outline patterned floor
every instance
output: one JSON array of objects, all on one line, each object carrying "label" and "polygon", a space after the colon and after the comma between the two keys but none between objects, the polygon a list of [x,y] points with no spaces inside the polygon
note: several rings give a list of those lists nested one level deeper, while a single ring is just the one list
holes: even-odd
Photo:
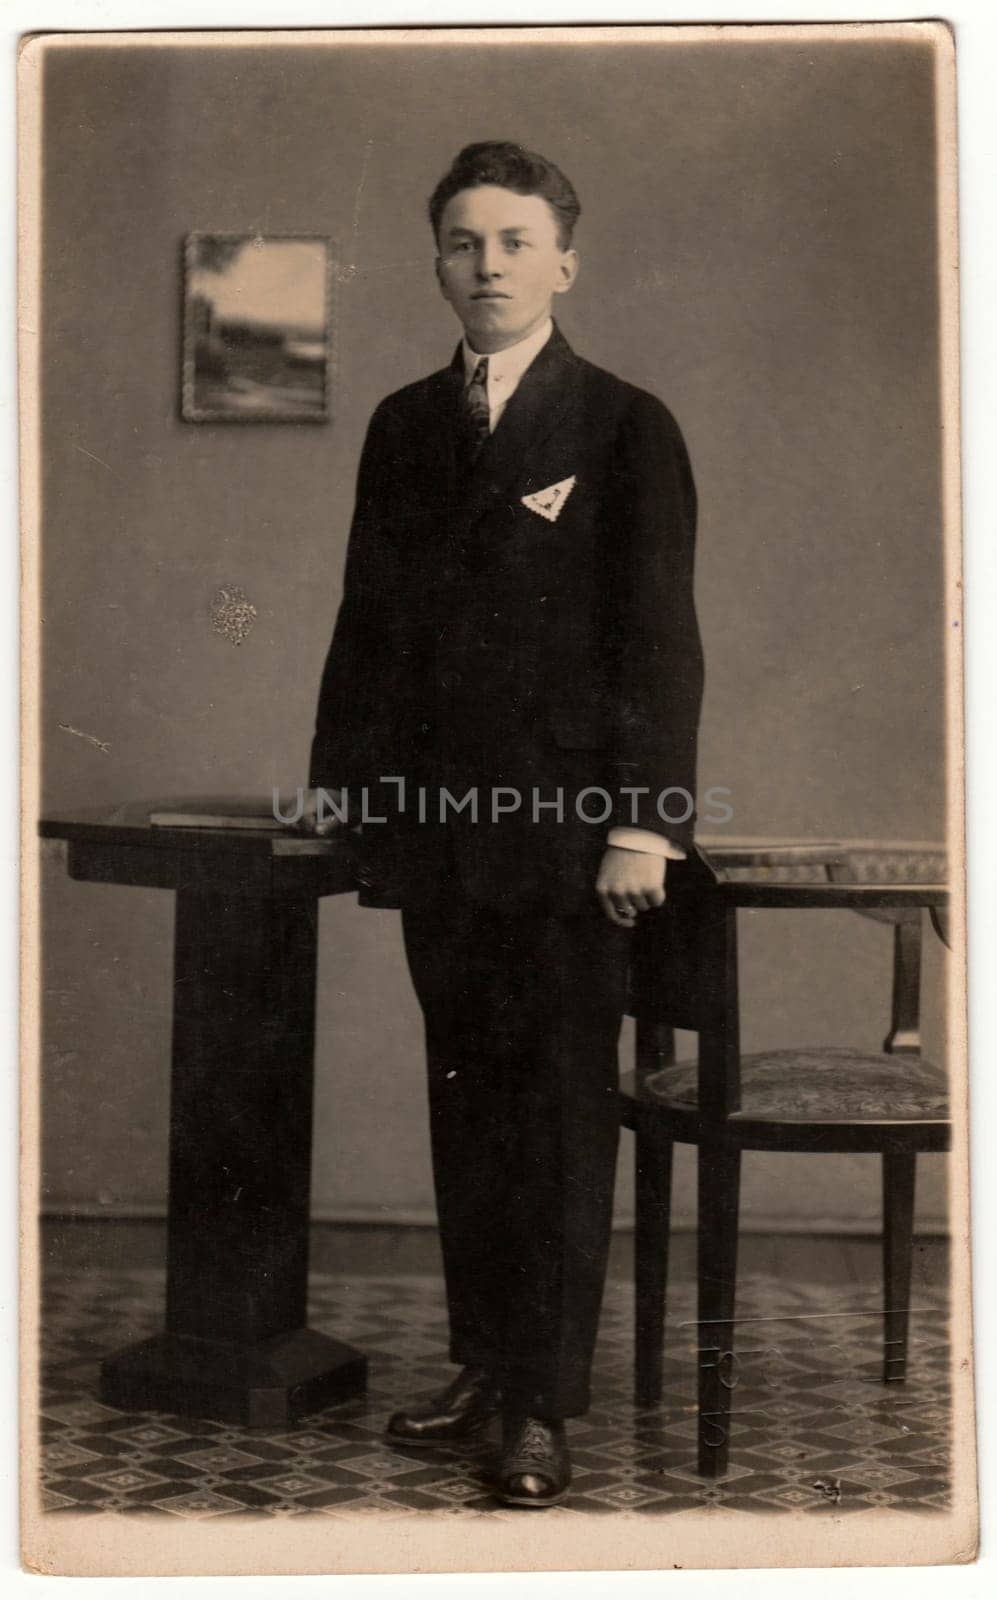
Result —
[{"label": "patterned floor", "polygon": [[[159,1414],[124,1414],[97,1402],[98,1361],[103,1354],[156,1330],[161,1317],[164,1275],[156,1269],[58,1273],[46,1291],[42,1423],[45,1502],[50,1511],[152,1513],[178,1518],[381,1514],[404,1516],[431,1510],[452,1516],[518,1518],[523,1513],[497,1506],[487,1488],[495,1436],[468,1447],[417,1451],[387,1446],[381,1435],[388,1413],[400,1400],[431,1391],[453,1374],[445,1362],[445,1322],[440,1281],[430,1276],[362,1277],[312,1276],[311,1325],[360,1345],[372,1359],[367,1399],[325,1410],[289,1430],[253,1431]],[[886,1389],[878,1380],[876,1301],[864,1289],[792,1284],[758,1272],[743,1275],[740,1296],[740,1357],[730,1473],[719,1483],[705,1483],[695,1473],[695,1376],[692,1284],[678,1284],[670,1298],[666,1390],[660,1409],[638,1411],[631,1400],[632,1321],[629,1284],[609,1282],[594,1380],[595,1409],[569,1425],[575,1479],[570,1501],[543,1514],[567,1518],[580,1512],[656,1514],[710,1506],[745,1513],[779,1510],[800,1515],[894,1506],[907,1510],[938,1510],[948,1506],[947,1325],[942,1291],[921,1285],[916,1292],[908,1384]]]}]

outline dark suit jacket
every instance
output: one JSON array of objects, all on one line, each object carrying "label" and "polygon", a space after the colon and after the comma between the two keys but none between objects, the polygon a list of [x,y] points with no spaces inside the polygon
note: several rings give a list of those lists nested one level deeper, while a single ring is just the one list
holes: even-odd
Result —
[{"label": "dark suit jacket", "polygon": [[[364,829],[368,901],[396,905],[425,890],[441,869],[444,830],[416,816],[416,790],[427,785],[431,814],[441,784],[459,800],[475,785],[481,796],[477,823],[466,810],[447,822],[451,864],[468,896],[483,903],[577,910],[590,902],[608,826],[637,823],[690,847],[693,826],[680,793],[663,802],[675,822],[663,821],[656,801],[668,788],[695,794],[696,744],[704,668],[692,594],[696,496],[686,451],[677,424],[661,401],[576,356],[555,326],[471,468],[463,465],[462,360],[384,399],[372,418],[361,460],[341,605],[322,680],[310,768],[311,785],[371,790],[370,811],[393,817],[397,785],[377,790],[382,776],[406,778],[406,814]],[[572,477],[576,480],[555,522],[543,519],[523,498]],[[597,824],[577,817],[575,796],[596,785],[613,798],[612,815]],[[501,785],[523,794],[521,810],[491,822],[491,791]],[[552,808],[533,813],[533,789],[543,802],[564,790],[564,822]],[[581,801],[594,818],[606,810],[601,796]],[[634,814],[625,787],[641,788]]]}]

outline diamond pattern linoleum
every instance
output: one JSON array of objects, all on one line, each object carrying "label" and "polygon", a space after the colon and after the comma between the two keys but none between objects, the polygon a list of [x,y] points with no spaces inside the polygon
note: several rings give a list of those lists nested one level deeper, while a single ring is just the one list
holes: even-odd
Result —
[{"label": "diamond pattern linoleum", "polygon": [[[97,1400],[99,1359],[123,1344],[156,1331],[162,1318],[163,1272],[147,1269],[53,1273],[44,1310],[42,1435],[45,1504],[53,1511],[143,1513],[178,1519],[302,1515],[403,1517],[430,1510],[446,1516],[517,1518],[524,1513],[498,1506],[487,1488],[498,1426],[472,1445],[428,1451],[389,1446],[382,1437],[388,1414],[401,1402],[437,1388],[453,1374],[445,1360],[446,1322],[440,1279],[430,1276],[362,1277],[312,1273],[311,1325],[363,1347],[372,1361],[369,1394],[279,1430],[252,1430],[165,1415],[117,1412]],[[877,1507],[932,1511],[949,1505],[948,1357],[945,1300],[941,1287],[922,1284],[915,1290],[910,1370],[907,1384],[885,1387],[879,1381],[879,1298],[858,1285],[793,1284],[764,1272],[744,1273],[740,1287],[740,1348],[730,1472],[721,1482],[704,1482],[695,1471],[694,1288],[679,1282],[670,1293],[664,1396],[659,1408],[638,1410],[632,1401],[632,1291],[625,1281],[608,1283],[589,1415],[569,1423],[575,1482],[568,1502],[544,1513],[548,1518],[590,1513],[659,1514],[712,1506],[729,1513],[783,1512],[807,1516]]]}]

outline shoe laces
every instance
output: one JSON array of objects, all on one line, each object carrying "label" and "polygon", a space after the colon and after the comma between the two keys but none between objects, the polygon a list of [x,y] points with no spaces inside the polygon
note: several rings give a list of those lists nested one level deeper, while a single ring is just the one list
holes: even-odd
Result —
[{"label": "shoe laces", "polygon": [[520,1425],[515,1444],[516,1456],[539,1461],[550,1461],[551,1440],[548,1426],[539,1419],[526,1417]]}]

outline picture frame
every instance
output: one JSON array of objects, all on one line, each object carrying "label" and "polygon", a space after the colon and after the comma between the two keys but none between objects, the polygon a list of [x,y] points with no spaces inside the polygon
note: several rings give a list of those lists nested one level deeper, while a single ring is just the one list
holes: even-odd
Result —
[{"label": "picture frame", "polygon": [[188,422],[327,422],[330,416],[331,330],[331,241],[322,235],[199,231],[188,234],[184,243],[182,417]]}]

